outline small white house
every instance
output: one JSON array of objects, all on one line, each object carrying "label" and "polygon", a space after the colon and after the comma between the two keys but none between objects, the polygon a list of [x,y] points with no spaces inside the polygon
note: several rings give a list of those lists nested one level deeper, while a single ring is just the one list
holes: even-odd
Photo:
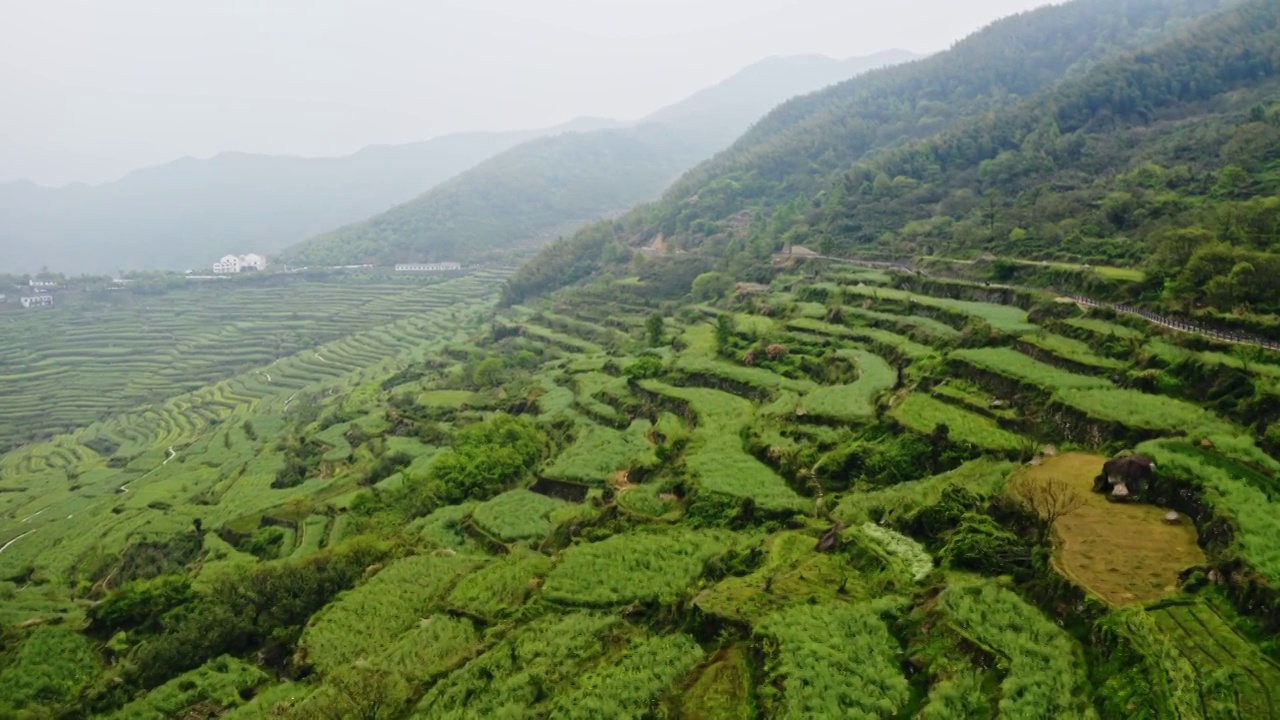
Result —
[{"label": "small white house", "polygon": [[218,274],[233,274],[242,272],[247,269],[259,270],[266,270],[267,264],[266,258],[253,252],[244,256],[230,255],[225,256],[213,265],[213,273]]},{"label": "small white house", "polygon": [[241,272],[241,260],[239,256],[233,255],[226,255],[217,262],[213,264],[213,272],[216,274],[228,274]]},{"label": "small white house", "polygon": [[32,277],[29,281],[29,286],[35,288],[52,288],[57,287],[58,283],[56,281],[48,280],[38,280]]},{"label": "small white house", "polygon": [[41,295],[26,296],[19,298],[23,308],[27,309],[39,307],[51,307],[54,303],[54,296],[46,293]]},{"label": "small white house", "polygon": [[461,264],[457,262],[441,262],[437,263],[403,263],[395,265],[395,272],[444,272],[461,270]]}]

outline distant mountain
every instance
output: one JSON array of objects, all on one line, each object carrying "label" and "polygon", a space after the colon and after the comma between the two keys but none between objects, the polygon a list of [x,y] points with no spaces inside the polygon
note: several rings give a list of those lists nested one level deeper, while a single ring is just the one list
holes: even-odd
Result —
[{"label": "distant mountain", "polygon": [[0,271],[32,272],[45,265],[62,272],[110,272],[120,269],[138,269],[204,267],[223,254],[251,252],[271,254],[291,243],[374,214],[406,200],[504,150],[537,137],[572,131],[588,131],[619,125],[613,121],[585,117],[555,128],[519,132],[454,134],[412,144],[372,146],[345,157],[308,158],[227,153],[208,159],[187,158],[133,172],[116,182],[48,188],[24,182],[0,184]]},{"label": "distant mountain", "polygon": [[756,63],[721,83],[651,115],[632,127],[562,134],[533,140],[504,152],[416,198],[368,220],[326,233],[285,251],[281,259],[296,264],[336,264],[465,258],[522,244],[537,244],[576,226],[655,197],[681,173],[725,147],[776,104],[872,69],[914,58],[909,52],[897,50],[840,61],[818,56],[772,58]]}]

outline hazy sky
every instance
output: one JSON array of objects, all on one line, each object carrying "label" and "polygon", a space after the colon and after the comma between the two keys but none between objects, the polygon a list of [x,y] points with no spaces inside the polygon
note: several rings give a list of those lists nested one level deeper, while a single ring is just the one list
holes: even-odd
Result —
[{"label": "hazy sky", "polygon": [[43,184],[111,180],[132,169],[189,155],[203,157],[227,150],[308,155],[346,154],[368,144],[417,141],[448,132],[541,127],[586,114],[633,120],[767,56],[812,53],[842,58],[897,47],[923,52],[939,50],[996,18],[1046,3],[1041,0],[465,0],[0,0],[0,182],[24,177]]}]

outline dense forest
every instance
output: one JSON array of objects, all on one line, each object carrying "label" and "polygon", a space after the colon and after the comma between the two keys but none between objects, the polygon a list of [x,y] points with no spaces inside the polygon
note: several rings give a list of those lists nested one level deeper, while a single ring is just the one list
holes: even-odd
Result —
[{"label": "dense forest", "polygon": [[889,51],[865,57],[837,61],[822,57],[772,58],[748,67],[727,80],[657,112],[632,127],[561,135],[527,142],[466,171],[417,198],[371,218],[318,236],[289,249],[281,259],[296,265],[332,265],[474,258],[520,246],[534,247],[586,223],[657,197],[680,173],[723,148],[777,103],[872,69],[912,58],[906,51]]}]

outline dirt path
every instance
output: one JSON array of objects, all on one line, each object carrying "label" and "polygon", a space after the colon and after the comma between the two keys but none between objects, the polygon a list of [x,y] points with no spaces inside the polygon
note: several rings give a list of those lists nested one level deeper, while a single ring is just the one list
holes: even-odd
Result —
[{"label": "dirt path", "polygon": [[10,540],[2,546],[0,546],[0,553],[2,553],[19,540],[35,532],[35,529],[32,529]]}]

